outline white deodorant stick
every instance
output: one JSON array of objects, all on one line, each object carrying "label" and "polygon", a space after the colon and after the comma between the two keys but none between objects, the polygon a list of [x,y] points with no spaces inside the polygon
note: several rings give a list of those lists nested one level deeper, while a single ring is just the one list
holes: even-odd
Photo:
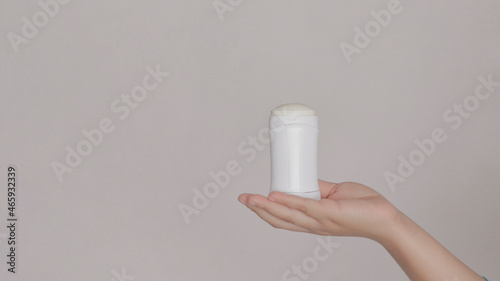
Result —
[{"label": "white deodorant stick", "polygon": [[300,104],[285,104],[275,108],[271,112],[269,123],[270,146],[271,152],[271,185],[270,192],[277,191],[312,199],[320,200],[321,198],[319,190],[317,172],[317,156],[318,126],[318,120],[314,110],[306,105]]}]

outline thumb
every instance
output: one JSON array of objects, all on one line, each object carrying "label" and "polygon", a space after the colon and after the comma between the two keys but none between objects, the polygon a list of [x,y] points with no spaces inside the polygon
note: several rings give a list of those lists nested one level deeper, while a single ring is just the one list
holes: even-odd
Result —
[{"label": "thumb", "polygon": [[320,187],[321,197],[324,199],[340,200],[347,199],[357,199],[362,197],[373,196],[380,196],[380,194],[371,188],[365,185],[359,183],[353,182],[333,183],[321,180],[318,181]]}]

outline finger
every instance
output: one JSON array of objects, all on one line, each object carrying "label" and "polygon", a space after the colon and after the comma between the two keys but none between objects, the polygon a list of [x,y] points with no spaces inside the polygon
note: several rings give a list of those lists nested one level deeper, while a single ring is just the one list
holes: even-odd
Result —
[{"label": "finger", "polygon": [[359,183],[351,182],[344,182],[338,185],[332,190],[328,196],[329,199],[337,200],[352,199],[356,199],[365,197],[381,195],[379,193],[367,186]]},{"label": "finger", "polygon": [[286,221],[274,216],[263,209],[249,204],[248,207],[249,208],[253,211],[262,219],[268,223],[272,226],[279,229],[284,229],[292,231],[303,232],[310,232],[305,228],[300,226]]},{"label": "finger", "polygon": [[319,221],[323,215],[325,211],[319,201],[313,199],[303,198],[298,196],[286,194],[281,192],[273,192],[269,195],[269,199],[276,202],[286,206],[288,208],[296,210],[304,214],[309,217],[311,217]]},{"label": "finger", "polygon": [[331,194],[333,194],[339,185],[338,183],[334,183],[318,179],[318,183],[320,191],[321,197],[322,198],[326,198]]},{"label": "finger", "polygon": [[247,199],[250,194],[242,193],[244,194],[240,194],[238,198],[238,199],[242,204],[246,205],[247,203]]},{"label": "finger", "polygon": [[247,199],[248,207],[254,206],[264,210],[271,215],[286,222],[308,229],[315,229],[320,227],[320,223],[314,218],[298,210],[292,209],[288,207],[272,201],[265,197],[261,195],[248,195]]},{"label": "finger", "polygon": [[244,193],[239,196],[238,199],[241,203],[248,206],[249,205],[256,205],[259,201],[259,205],[261,201],[270,201],[265,196],[258,194],[252,194]]}]

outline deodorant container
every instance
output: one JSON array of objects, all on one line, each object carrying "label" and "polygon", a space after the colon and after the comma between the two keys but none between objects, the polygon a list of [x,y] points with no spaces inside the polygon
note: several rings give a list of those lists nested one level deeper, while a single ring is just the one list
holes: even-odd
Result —
[{"label": "deodorant container", "polygon": [[269,127],[271,158],[271,185],[270,192],[277,191],[312,199],[320,200],[321,198],[319,190],[317,172],[317,156],[318,126],[318,119],[313,109],[303,104],[285,104],[272,109],[269,121]]}]

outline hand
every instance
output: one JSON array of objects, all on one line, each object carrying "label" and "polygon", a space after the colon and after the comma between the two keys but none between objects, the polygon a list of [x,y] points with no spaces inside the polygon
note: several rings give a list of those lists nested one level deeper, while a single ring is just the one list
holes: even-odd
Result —
[{"label": "hand", "polygon": [[414,222],[398,210],[387,200],[381,195],[372,189],[359,183],[347,182],[337,184],[319,180],[319,185],[322,199],[318,201],[285,194],[280,192],[273,192],[268,197],[252,194],[240,194],[239,200],[264,220],[276,228],[305,232],[322,235],[343,236],[358,236],[372,239],[380,243],[390,253],[412,281],[447,280],[475,280],[480,281],[484,279],[464,264]]},{"label": "hand", "polygon": [[273,192],[267,197],[255,194],[241,194],[238,200],[275,228],[323,235],[342,236],[356,236],[369,238],[380,242],[390,234],[392,227],[401,214],[387,199],[372,189],[362,184],[350,182],[334,183],[318,180],[322,199],[318,201],[278,192]]}]

